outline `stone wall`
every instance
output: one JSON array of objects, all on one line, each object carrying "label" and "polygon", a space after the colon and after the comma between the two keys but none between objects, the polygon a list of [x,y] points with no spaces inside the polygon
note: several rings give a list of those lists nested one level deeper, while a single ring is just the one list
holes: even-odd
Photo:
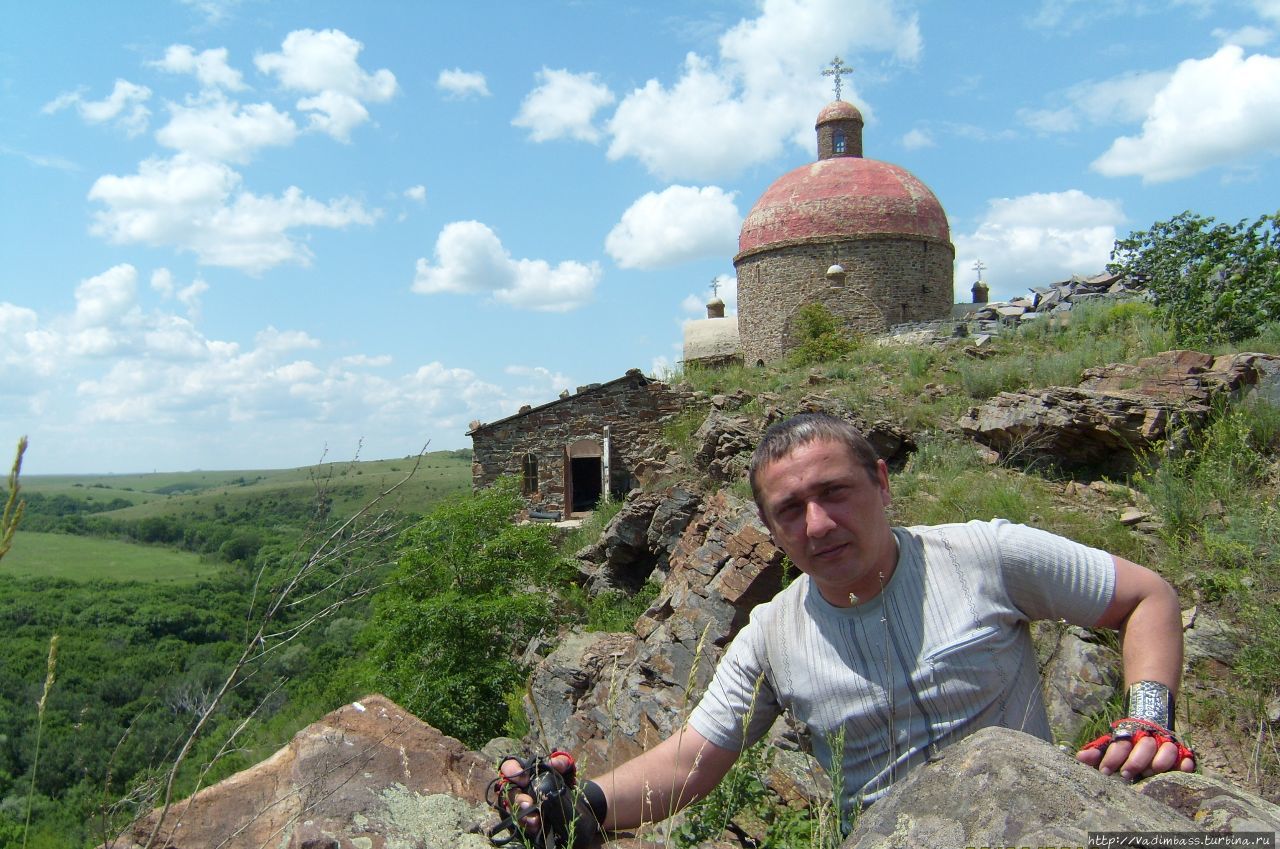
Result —
[{"label": "stone wall", "polygon": [[660,437],[661,421],[686,407],[690,396],[644,376],[638,369],[632,369],[623,377],[610,382],[581,388],[579,392],[511,417],[475,428],[471,433],[473,441],[473,487],[486,487],[505,474],[520,477],[526,453],[537,456],[538,490],[525,496],[531,511],[566,512],[566,448],[578,440],[589,439],[602,446],[605,426],[610,427],[610,491],[623,494],[635,485],[633,471],[637,462],[653,455]]},{"label": "stone wall", "polygon": [[[935,319],[951,314],[954,249],[947,243],[906,236],[879,236],[860,239],[816,240],[773,248],[742,257],[737,261],[739,330],[744,363],[775,362],[796,346],[792,324],[796,312],[804,303],[821,302],[850,329],[862,334],[877,333],[902,322]],[[834,262],[840,264],[846,271],[844,282],[834,286],[825,273]]]}]

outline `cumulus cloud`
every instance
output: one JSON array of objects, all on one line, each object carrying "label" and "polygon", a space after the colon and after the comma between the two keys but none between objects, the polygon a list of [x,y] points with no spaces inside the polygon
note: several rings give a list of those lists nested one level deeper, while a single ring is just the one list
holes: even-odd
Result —
[{"label": "cumulus cloud", "polygon": [[403,193],[404,197],[419,203],[424,203],[426,198],[426,189],[424,185],[419,184],[405,189]]},{"label": "cumulus cloud", "polygon": [[98,101],[85,100],[82,91],[65,92],[42,107],[43,114],[50,114],[73,106],[84,121],[95,124],[109,122],[121,128],[132,138],[146,131],[151,111],[144,105],[153,92],[147,87],[117,78],[110,96]]},{"label": "cumulus cloud", "polygon": [[561,138],[568,138],[595,143],[601,139],[601,130],[594,125],[596,112],[615,101],[615,95],[598,78],[595,73],[574,74],[565,69],[549,69],[544,67],[537,74],[538,85],[523,99],[519,112],[512,122],[514,126],[528,128],[531,140],[540,142]]},{"label": "cumulus cloud", "polygon": [[486,97],[490,96],[485,75],[480,72],[468,72],[458,68],[448,70],[441,70],[437,79],[436,87],[447,94],[451,99],[464,99],[472,97]]},{"label": "cumulus cloud", "polygon": [[281,113],[270,103],[260,103],[244,106],[226,99],[220,94],[214,94],[194,99],[183,105],[172,103],[168,105],[171,115],[170,121],[156,133],[156,140],[164,146],[212,159],[241,163],[248,162],[259,148],[270,146],[287,146],[293,143],[297,134],[297,127],[288,113]]},{"label": "cumulus cloud", "polygon": [[168,159],[154,158],[142,161],[136,174],[124,176],[106,175],[94,182],[88,197],[106,206],[94,214],[93,233],[116,243],[166,246],[193,252],[202,263],[236,268],[256,273],[283,263],[309,264],[311,254],[306,245],[292,237],[291,232],[301,228],[344,228],[353,224],[372,224],[375,217],[357,201],[343,197],[325,203],[304,195],[300,188],[290,187],[278,196],[260,196],[241,188],[241,176],[226,165],[181,154]]},{"label": "cumulus cloud", "polygon": [[589,301],[601,276],[598,263],[562,262],[554,266],[542,259],[513,259],[492,229],[478,221],[460,221],[447,224],[436,239],[434,264],[422,257],[417,260],[413,291],[424,294],[452,293],[465,294],[487,294],[498,301],[522,309],[557,312],[570,311]]},{"label": "cumulus cloud", "polygon": [[[543,403],[575,382],[561,373],[527,364],[491,378],[440,361],[416,362],[394,370],[390,356],[376,352],[335,355],[326,341],[294,329],[267,326],[239,341],[208,337],[193,320],[174,313],[165,303],[186,289],[163,267],[144,274],[132,265],[118,265],[78,283],[75,310],[43,317],[23,305],[0,301],[0,365],[8,379],[0,382],[1,412],[17,423],[25,416],[41,415],[59,423],[60,439],[44,441],[40,461],[61,471],[84,471],[84,456],[55,456],[91,439],[99,461],[115,471],[206,465],[234,455],[246,463],[266,466],[294,456],[299,463],[318,459],[325,444],[342,450],[363,440],[371,456],[392,456],[416,449],[431,435],[460,435],[472,419],[493,420],[513,413],[522,403]],[[142,304],[141,295],[160,299],[158,307]],[[315,455],[298,457],[299,446]],[[152,281],[139,292],[139,279]]]},{"label": "cumulus cloud", "polygon": [[673,265],[700,258],[733,253],[742,221],[734,201],[735,193],[727,192],[716,186],[696,187],[673,185],[659,193],[649,192],[638,199],[626,210],[606,238],[605,247],[610,256],[623,268],[654,268]]},{"label": "cumulus cloud", "polygon": [[1069,88],[1057,97],[1064,104],[1053,108],[1019,110],[1018,115],[1022,122],[1033,129],[1045,133],[1059,133],[1076,131],[1086,124],[1099,125],[1136,122],[1142,119],[1155,96],[1169,81],[1171,73],[1167,71],[1129,72],[1107,80],[1083,82]]},{"label": "cumulus cloud", "polygon": [[1150,102],[1140,135],[1116,138],[1109,149],[1092,163],[1093,169],[1107,176],[1139,176],[1147,183],[1164,182],[1187,177],[1213,167],[1235,165],[1264,154],[1280,153],[1280,58],[1258,54],[1246,57],[1239,45],[1225,45],[1207,59],[1186,60],[1178,65],[1171,78]]},{"label": "cumulus cloud", "polygon": [[163,59],[148,63],[169,73],[193,74],[204,88],[221,88],[232,91],[237,91],[245,88],[241,73],[228,65],[228,50],[224,48],[207,49],[198,53],[189,45],[177,44],[168,47]]},{"label": "cumulus cloud", "polygon": [[274,75],[284,88],[309,94],[297,101],[297,108],[309,114],[310,127],[344,142],[349,141],[351,131],[370,117],[363,102],[385,102],[397,92],[396,77],[386,68],[369,74],[357,63],[363,44],[338,30],[317,31],[305,29],[292,32],[283,40],[281,52],[257,55],[254,61],[261,72]]},{"label": "cumulus cloud", "polygon": [[1126,220],[1119,201],[1093,197],[1075,189],[1062,192],[1036,193],[1013,198],[997,198],[989,201],[985,216],[973,232],[956,236],[955,280],[963,299],[967,299],[967,289],[975,260],[981,259],[988,270],[987,282],[992,288],[992,299],[1004,299],[1024,293],[1028,287],[1044,285],[1068,278],[1074,274],[1097,274],[1105,267],[1116,238],[1116,228]]},{"label": "cumulus cloud", "polygon": [[[623,98],[607,127],[612,137],[607,155],[612,159],[635,157],[653,173],[667,179],[718,179],[778,156],[788,141],[812,149],[815,106],[831,89],[815,72],[837,54],[889,54],[896,62],[915,62],[922,43],[916,15],[902,12],[896,4],[861,0],[764,0],[759,17],[740,22],[720,37],[718,62],[694,53],[687,54],[679,80],[669,86],[653,78]],[[850,100],[857,100],[853,85],[848,84]]]}]

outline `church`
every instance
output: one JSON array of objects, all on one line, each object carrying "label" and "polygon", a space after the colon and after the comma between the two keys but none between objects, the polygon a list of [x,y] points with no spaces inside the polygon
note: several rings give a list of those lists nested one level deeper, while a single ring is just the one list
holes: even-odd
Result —
[{"label": "church", "polygon": [[[738,316],[725,316],[725,303],[716,296],[708,305],[708,318],[686,323],[683,362],[709,368],[737,361],[760,366],[781,360],[797,343],[795,321],[801,306],[819,302],[847,329],[862,334],[879,333],[898,323],[944,318],[952,314],[954,250],[944,209],[931,191],[905,168],[863,157],[863,117],[857,108],[840,98],[840,75],[848,72],[838,57],[824,74],[835,77],[835,100],[819,111],[816,124],[818,160],[782,175],[764,192],[742,224],[736,257]],[[491,423],[472,422],[469,434],[473,441],[473,485],[480,489],[503,475],[518,476],[529,516],[558,519],[593,509],[600,498],[623,495],[637,483],[641,470],[661,441],[661,423],[693,402],[683,390],[653,380],[634,369],[619,379],[564,392],[559,399]]]},{"label": "church", "polygon": [[[844,327],[861,335],[881,332],[896,324],[948,317],[952,311],[954,249],[944,208],[927,186],[903,167],[863,157],[863,117],[856,107],[840,98],[840,74],[848,72],[837,57],[827,74],[836,76],[836,100],[824,107],[816,117],[817,160],[780,176],[761,196],[743,222],[734,263],[737,277],[738,317],[723,316],[723,304],[717,297],[708,306],[708,318],[688,323],[685,334],[684,362],[712,366],[733,358],[755,366],[777,362],[798,344],[794,322],[802,305],[822,303]],[[729,353],[735,338],[738,348],[736,356]]]}]

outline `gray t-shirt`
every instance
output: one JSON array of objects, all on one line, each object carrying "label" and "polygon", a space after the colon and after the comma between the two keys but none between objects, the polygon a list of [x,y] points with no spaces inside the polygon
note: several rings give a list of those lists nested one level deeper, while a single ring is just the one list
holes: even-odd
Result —
[{"label": "gray t-shirt", "polygon": [[717,746],[740,751],[761,738],[784,708],[810,729],[816,757],[830,771],[837,756],[842,769],[843,806],[847,812],[880,798],[896,780],[941,748],[986,726],[1003,726],[1050,738],[1028,621],[1057,618],[1089,627],[1099,620],[1114,592],[1114,562],[1109,554],[1039,530],[998,520],[893,529],[900,550],[896,570],[880,595],[864,604],[842,609],[829,604],[803,575],[770,601],[757,607],[718,665],[713,681],[688,720],[692,727]]}]

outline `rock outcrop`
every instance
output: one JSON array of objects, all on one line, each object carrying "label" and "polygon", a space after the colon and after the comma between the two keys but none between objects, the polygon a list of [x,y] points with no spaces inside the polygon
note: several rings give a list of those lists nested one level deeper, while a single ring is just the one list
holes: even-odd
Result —
[{"label": "rock outcrop", "polygon": [[131,825],[112,846],[117,849],[145,845],[158,828],[160,838],[152,844],[169,849],[292,847],[315,849],[361,846],[369,849],[489,847],[488,839],[466,832],[487,816],[483,790],[493,775],[493,765],[380,695],[373,695],[338,709],[299,732],[288,745],[267,760],[171,806],[162,819],[158,810]]},{"label": "rock outcrop", "polygon": [[702,692],[721,653],[756,604],[771,597],[782,585],[782,552],[771,543],[752,506],[723,491],[712,497],[687,528],[669,555],[670,574],[660,594],[630,634],[572,635],[533,671],[529,708],[532,724],[554,745],[573,748],[593,772],[622,761],[653,745],[674,730]]},{"label": "rock outcrop", "polygon": [[945,749],[940,760],[917,768],[860,818],[842,849],[886,849],[904,847],[1024,846],[1088,846],[1090,831],[1198,832],[1236,830],[1273,831],[1280,827],[1280,807],[1202,775],[1167,774],[1132,786],[1113,776],[1104,776],[1047,743],[1017,731],[989,727]]},{"label": "rock outcrop", "polygon": [[1261,385],[1269,387],[1280,378],[1280,357],[1262,354],[1238,354],[1216,357],[1192,351],[1170,351],[1129,364],[1117,364],[1086,371],[1079,387],[1053,387],[1036,391],[1003,392],[981,406],[972,408],[958,421],[962,432],[1003,454],[1025,462],[1044,459],[1066,468],[1105,466],[1113,471],[1131,467],[1135,456],[1162,441],[1170,441],[1175,447],[1186,444],[1190,433],[1204,425],[1217,398]]}]

